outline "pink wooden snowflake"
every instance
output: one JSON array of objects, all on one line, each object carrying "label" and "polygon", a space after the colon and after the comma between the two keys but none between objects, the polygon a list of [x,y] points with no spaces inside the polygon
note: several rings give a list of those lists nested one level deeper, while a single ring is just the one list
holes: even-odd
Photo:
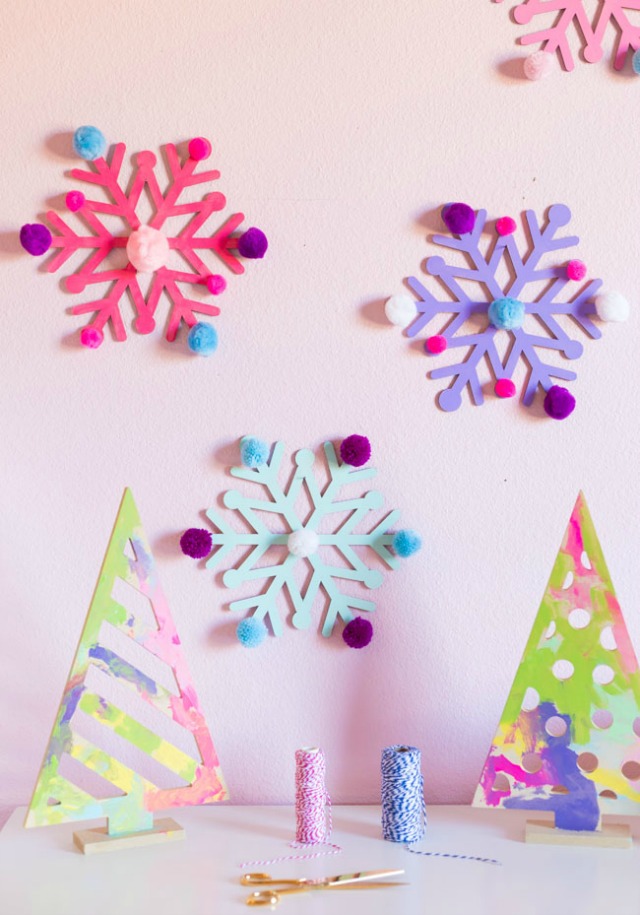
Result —
[{"label": "pink wooden snowflake", "polygon": [[[93,314],[92,321],[81,330],[81,343],[93,349],[103,342],[103,329],[110,321],[115,339],[122,342],[127,336],[121,310],[121,302],[127,293],[135,313],[134,330],[146,335],[156,327],[156,310],[163,293],[171,304],[165,338],[173,342],[182,321],[191,328],[199,322],[195,314],[216,316],[221,310],[204,298],[191,299],[182,287],[198,287],[207,296],[221,294],[227,286],[225,277],[209,268],[200,255],[212,254],[231,275],[245,272],[240,257],[262,257],[267,247],[266,236],[254,227],[239,236],[235,234],[245,216],[240,212],[229,216],[210,234],[199,234],[208,219],[226,207],[226,197],[216,190],[193,202],[179,202],[185,189],[215,181],[221,176],[218,170],[196,171],[200,162],[210,156],[211,144],[202,137],[191,140],[186,157],[182,159],[173,143],[164,146],[169,182],[163,193],[155,169],[158,160],[153,152],[143,151],[133,156],[131,177],[125,188],[120,176],[126,148],[124,143],[117,143],[105,159],[101,154],[88,163],[90,169],[76,168],[69,175],[90,188],[103,191],[102,199],[91,199],[78,189],[67,193],[66,208],[76,216],[81,227],[78,232],[54,211],[45,213],[52,230],[41,224],[23,226],[20,240],[27,251],[38,256],[51,248],[58,250],[47,265],[48,272],[54,273],[78,252],[90,255],[64,280],[68,292],[81,293],[93,285],[106,286],[99,297],[74,306],[71,311],[75,315]],[[114,233],[105,223],[105,217],[119,217],[123,225],[122,234]],[[143,224],[139,206],[142,197],[149,201],[152,216]],[[139,274],[150,275],[150,282],[141,284]],[[120,264],[110,254],[121,251]],[[183,228],[176,228],[176,217],[182,218]]]},{"label": "pink wooden snowflake", "polygon": [[630,48],[637,50],[640,46],[640,26],[633,25],[626,12],[640,10],[640,0],[600,0],[598,8],[593,18],[587,13],[585,0],[524,0],[513,9],[513,17],[518,24],[528,25],[536,15],[558,13],[554,21],[545,28],[520,37],[520,44],[525,45],[541,43],[542,49],[550,53],[558,52],[564,68],[568,71],[574,69],[574,60],[568,38],[568,32],[573,26],[581,40],[584,60],[590,63],[599,61],[603,54],[603,39],[608,27],[612,26],[616,34],[616,42],[614,52],[614,69],[621,70]]}]

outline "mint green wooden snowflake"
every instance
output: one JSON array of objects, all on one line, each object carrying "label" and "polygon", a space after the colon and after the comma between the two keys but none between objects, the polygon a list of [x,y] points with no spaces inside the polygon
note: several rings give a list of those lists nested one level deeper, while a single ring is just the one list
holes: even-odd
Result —
[{"label": "mint green wooden snowflake", "polygon": [[[389,569],[395,569],[399,561],[393,546],[395,537],[398,555],[407,555],[396,537],[410,533],[390,531],[399,518],[399,512],[392,511],[365,533],[370,514],[382,508],[383,496],[372,490],[355,497],[339,500],[342,488],[373,478],[377,471],[370,467],[354,467],[339,460],[332,442],[326,442],[324,450],[328,479],[323,489],[316,476],[314,453],[304,448],[294,455],[294,471],[285,485],[280,479],[285,445],[276,442],[269,459],[267,449],[258,466],[239,466],[231,468],[231,475],[262,488],[250,496],[233,489],[224,494],[224,505],[242,518],[249,532],[239,532],[213,508],[206,513],[214,528],[212,543],[214,551],[207,563],[207,568],[215,568],[236,548],[244,549],[243,560],[222,575],[225,586],[236,589],[252,582],[264,582],[262,593],[230,602],[230,609],[239,612],[251,611],[256,620],[269,623],[275,636],[283,632],[281,598],[285,591],[293,608],[292,623],[298,630],[311,626],[313,608],[320,591],[324,591],[328,602],[322,629],[323,636],[330,636],[338,618],[347,623],[354,618],[354,611],[374,611],[376,605],[372,601],[341,592],[341,581],[357,582],[369,590],[379,587],[385,578],[379,569],[371,568],[364,558],[371,549]],[[305,521],[298,507],[304,489],[310,506]],[[305,581],[301,585],[299,563],[307,563],[309,568]],[[332,564],[330,556],[340,553],[343,564]],[[273,563],[269,564],[269,552],[274,546]]]}]

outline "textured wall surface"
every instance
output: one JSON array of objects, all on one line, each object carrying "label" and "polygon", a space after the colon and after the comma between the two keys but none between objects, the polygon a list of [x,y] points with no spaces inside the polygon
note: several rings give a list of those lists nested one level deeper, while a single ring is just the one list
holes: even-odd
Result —
[{"label": "textured wall surface", "polygon": [[[426,358],[383,319],[382,302],[437,249],[427,242],[442,202],[460,198],[497,216],[564,202],[571,207],[583,257],[594,274],[638,304],[638,175],[633,128],[640,81],[601,62],[533,84],[516,78],[517,32],[506,7],[483,0],[395,0],[239,3],[156,0],[87,5],[54,0],[4,5],[3,22],[0,254],[3,299],[1,412],[2,638],[0,673],[0,802],[28,801],[125,484],[133,489],[235,802],[285,802],[292,798],[294,748],[317,743],[327,751],[329,788],[336,802],[376,800],[381,747],[399,741],[421,746],[429,802],[467,802],[473,791],[579,488],[584,488],[634,642],[640,648],[637,314],[624,326],[609,325],[577,365],[577,410],[566,423],[554,423],[510,400],[444,414],[433,403],[439,386],[425,379]],[[158,334],[83,352],[75,342],[79,319],[64,313],[76,300],[18,248],[16,230],[70,190],[69,131],[93,123],[132,152],[199,135],[210,136],[227,199],[270,236],[270,255],[230,286],[221,303],[219,352],[206,362],[164,343]],[[376,639],[359,654],[315,631],[293,631],[252,653],[238,646],[220,577],[196,568],[178,552],[177,536],[228,488],[239,436],[249,433],[313,449],[357,430],[370,436],[385,502],[424,535],[425,548],[377,591]]]}]

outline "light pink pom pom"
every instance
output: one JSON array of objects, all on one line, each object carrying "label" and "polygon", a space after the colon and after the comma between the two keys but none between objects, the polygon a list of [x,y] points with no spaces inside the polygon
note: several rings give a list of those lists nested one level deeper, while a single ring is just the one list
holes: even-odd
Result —
[{"label": "light pink pom pom", "polygon": [[535,52],[525,59],[524,64],[524,73],[527,79],[532,80],[538,80],[548,75],[551,70],[553,63],[552,55],[545,51],[540,50]]},{"label": "light pink pom pom", "polygon": [[137,271],[143,273],[150,273],[166,265],[170,254],[169,242],[164,234],[158,230],[147,225],[143,225],[131,233],[126,246],[126,252],[130,262]]},{"label": "light pink pom pom", "polygon": [[570,260],[566,267],[566,273],[569,280],[576,281],[580,281],[586,276],[587,270],[586,266],[581,260]]}]

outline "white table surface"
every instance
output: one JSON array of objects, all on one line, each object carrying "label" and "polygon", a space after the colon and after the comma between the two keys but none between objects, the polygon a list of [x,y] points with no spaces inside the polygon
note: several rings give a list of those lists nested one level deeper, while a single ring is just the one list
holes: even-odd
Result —
[{"label": "white table surface", "polygon": [[[526,814],[518,811],[496,811],[447,806],[430,808],[428,833],[419,848],[500,859],[501,867],[469,861],[411,855],[401,846],[381,840],[379,807],[347,806],[334,809],[334,840],[344,848],[340,854],[307,862],[289,862],[262,868],[278,876],[315,876],[370,869],[405,868],[406,887],[312,893],[283,898],[276,912],[293,915],[427,915],[640,915],[640,832],[634,821],[616,817],[616,822],[631,822],[637,839],[632,850],[524,845],[522,838]],[[23,830],[24,808],[15,811],[0,834],[0,914],[5,915],[172,915],[230,915],[234,912],[270,912],[270,907],[247,909],[244,904],[247,890],[239,885],[241,861],[293,853],[286,847],[295,830],[292,808],[216,806],[175,810],[170,813],[187,830],[185,841],[85,857],[73,847],[72,832],[91,823]]]}]

